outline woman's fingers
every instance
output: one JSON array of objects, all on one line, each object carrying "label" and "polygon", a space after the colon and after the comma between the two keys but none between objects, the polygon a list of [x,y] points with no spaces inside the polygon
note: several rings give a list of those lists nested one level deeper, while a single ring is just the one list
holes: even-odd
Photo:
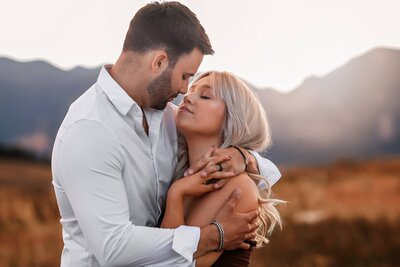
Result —
[{"label": "woman's fingers", "polygon": [[197,190],[189,192],[188,191],[188,196],[192,196],[195,197],[200,196],[206,193],[214,191],[220,189],[213,184],[207,184],[205,185],[203,184],[199,186]]},{"label": "woman's fingers", "polygon": [[221,178],[220,180],[215,183],[215,187],[220,188],[222,188],[228,181],[227,179],[223,179]]},{"label": "woman's fingers", "polygon": [[[215,172],[205,177],[202,177],[203,180],[208,180],[206,181],[213,179],[221,180],[222,179],[227,179],[237,176],[232,172]],[[222,183],[225,184],[225,182]]]},{"label": "woman's fingers", "polygon": [[215,184],[210,184],[206,185],[207,189],[206,188],[207,192],[209,192],[214,191],[220,188],[220,186],[218,186]]}]

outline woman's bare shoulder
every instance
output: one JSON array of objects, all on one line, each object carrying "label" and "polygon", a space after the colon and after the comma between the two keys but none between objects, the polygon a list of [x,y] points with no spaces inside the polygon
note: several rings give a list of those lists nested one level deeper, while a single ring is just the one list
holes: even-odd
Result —
[{"label": "woman's bare shoulder", "polygon": [[224,189],[230,194],[238,187],[241,191],[241,195],[237,206],[237,210],[241,212],[246,212],[256,210],[258,207],[258,191],[257,187],[255,183],[246,173],[243,173],[233,178],[226,184]]},{"label": "woman's bare shoulder", "polygon": [[213,220],[218,211],[225,203],[234,190],[237,188],[241,190],[241,195],[236,208],[240,212],[247,212],[259,209],[258,208],[257,187],[252,179],[246,174],[242,174],[235,177],[230,178],[222,189],[206,194],[203,196],[193,199],[186,213],[186,222],[188,225],[199,226],[203,226],[209,224],[211,220]]}]

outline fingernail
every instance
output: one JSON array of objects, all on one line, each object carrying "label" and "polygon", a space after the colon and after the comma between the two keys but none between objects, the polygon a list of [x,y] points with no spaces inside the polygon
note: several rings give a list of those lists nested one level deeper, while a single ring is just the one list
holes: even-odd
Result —
[{"label": "fingernail", "polygon": [[207,176],[207,172],[202,172],[201,175],[202,177],[206,177]]},{"label": "fingernail", "polygon": [[233,196],[238,198],[239,196],[240,198],[241,190],[239,189],[235,189],[233,193]]},{"label": "fingernail", "polygon": [[189,175],[192,175],[193,174],[193,170],[190,169],[188,172]]},{"label": "fingernail", "polygon": [[186,170],[184,173],[184,176],[187,176],[188,174]]}]

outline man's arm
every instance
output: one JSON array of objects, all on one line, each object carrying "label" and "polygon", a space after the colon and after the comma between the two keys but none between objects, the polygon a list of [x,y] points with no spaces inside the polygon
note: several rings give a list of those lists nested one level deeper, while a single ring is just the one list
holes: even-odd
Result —
[{"label": "man's arm", "polygon": [[[185,175],[190,175],[201,170],[201,175],[206,179],[222,179],[218,182],[218,186],[223,186],[225,183],[224,179],[233,177],[245,171],[259,174],[265,177],[271,186],[277,182],[280,179],[281,175],[277,167],[269,160],[260,156],[259,153],[241,148],[228,147],[228,148],[211,149],[202,158],[187,170],[185,171]],[[260,182],[259,188],[262,189],[266,186],[265,182]],[[219,170],[218,162],[222,167],[222,171]],[[243,156],[247,159],[247,167],[246,165]]]},{"label": "man's arm", "polygon": [[[213,155],[215,149],[210,150],[208,154],[201,160],[185,172],[185,175],[191,175],[206,167],[202,176],[205,177],[214,172],[213,178],[222,179],[235,176],[244,170],[243,160],[242,155],[232,147],[225,149],[229,151],[224,152],[211,163],[213,164],[208,164],[210,159]],[[245,171],[252,173],[258,173],[266,178],[271,186],[277,182],[280,179],[281,175],[276,165],[269,160],[260,156],[256,151],[247,150],[242,148],[242,151],[246,156],[248,160],[248,165]],[[216,164],[220,162],[228,168],[224,168],[225,172],[214,173],[218,171]],[[175,118],[177,113],[177,106],[172,103],[168,103]],[[259,186],[260,189],[266,186],[262,181]],[[176,122],[174,121],[166,121],[171,124]],[[175,128],[176,124],[169,126]],[[223,163],[228,161],[232,161],[229,163]]]},{"label": "man's arm", "polygon": [[[281,174],[279,170],[275,164],[271,161],[270,160],[260,156],[260,154],[254,151],[247,151],[254,159],[252,157],[252,161],[257,165],[258,173],[266,178],[270,186],[274,185],[281,177]],[[260,183],[258,187],[260,188],[258,189],[263,189],[262,187],[266,187],[265,183],[261,182]]]},{"label": "man's arm", "polygon": [[110,266],[132,265],[137,266],[165,263],[173,265],[191,265],[193,254],[197,249],[200,233],[200,228],[182,226],[176,229],[162,229],[138,226],[133,225],[129,219],[130,215],[127,196],[122,178],[124,164],[118,142],[106,128],[94,121],[79,121],[69,128],[60,141],[54,172],[68,199],[68,203],[59,203],[60,207],[70,204],[72,208],[83,234],[88,250],[92,251],[101,265]]}]

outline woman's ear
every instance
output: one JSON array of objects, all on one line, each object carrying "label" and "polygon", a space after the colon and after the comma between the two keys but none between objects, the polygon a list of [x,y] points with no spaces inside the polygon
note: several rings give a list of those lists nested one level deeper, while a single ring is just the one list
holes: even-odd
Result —
[{"label": "woman's ear", "polygon": [[166,52],[162,50],[156,50],[155,52],[154,50],[154,55],[151,64],[151,68],[153,72],[153,73],[157,74],[161,73],[166,69],[167,69],[169,63],[168,62],[168,56]]}]

